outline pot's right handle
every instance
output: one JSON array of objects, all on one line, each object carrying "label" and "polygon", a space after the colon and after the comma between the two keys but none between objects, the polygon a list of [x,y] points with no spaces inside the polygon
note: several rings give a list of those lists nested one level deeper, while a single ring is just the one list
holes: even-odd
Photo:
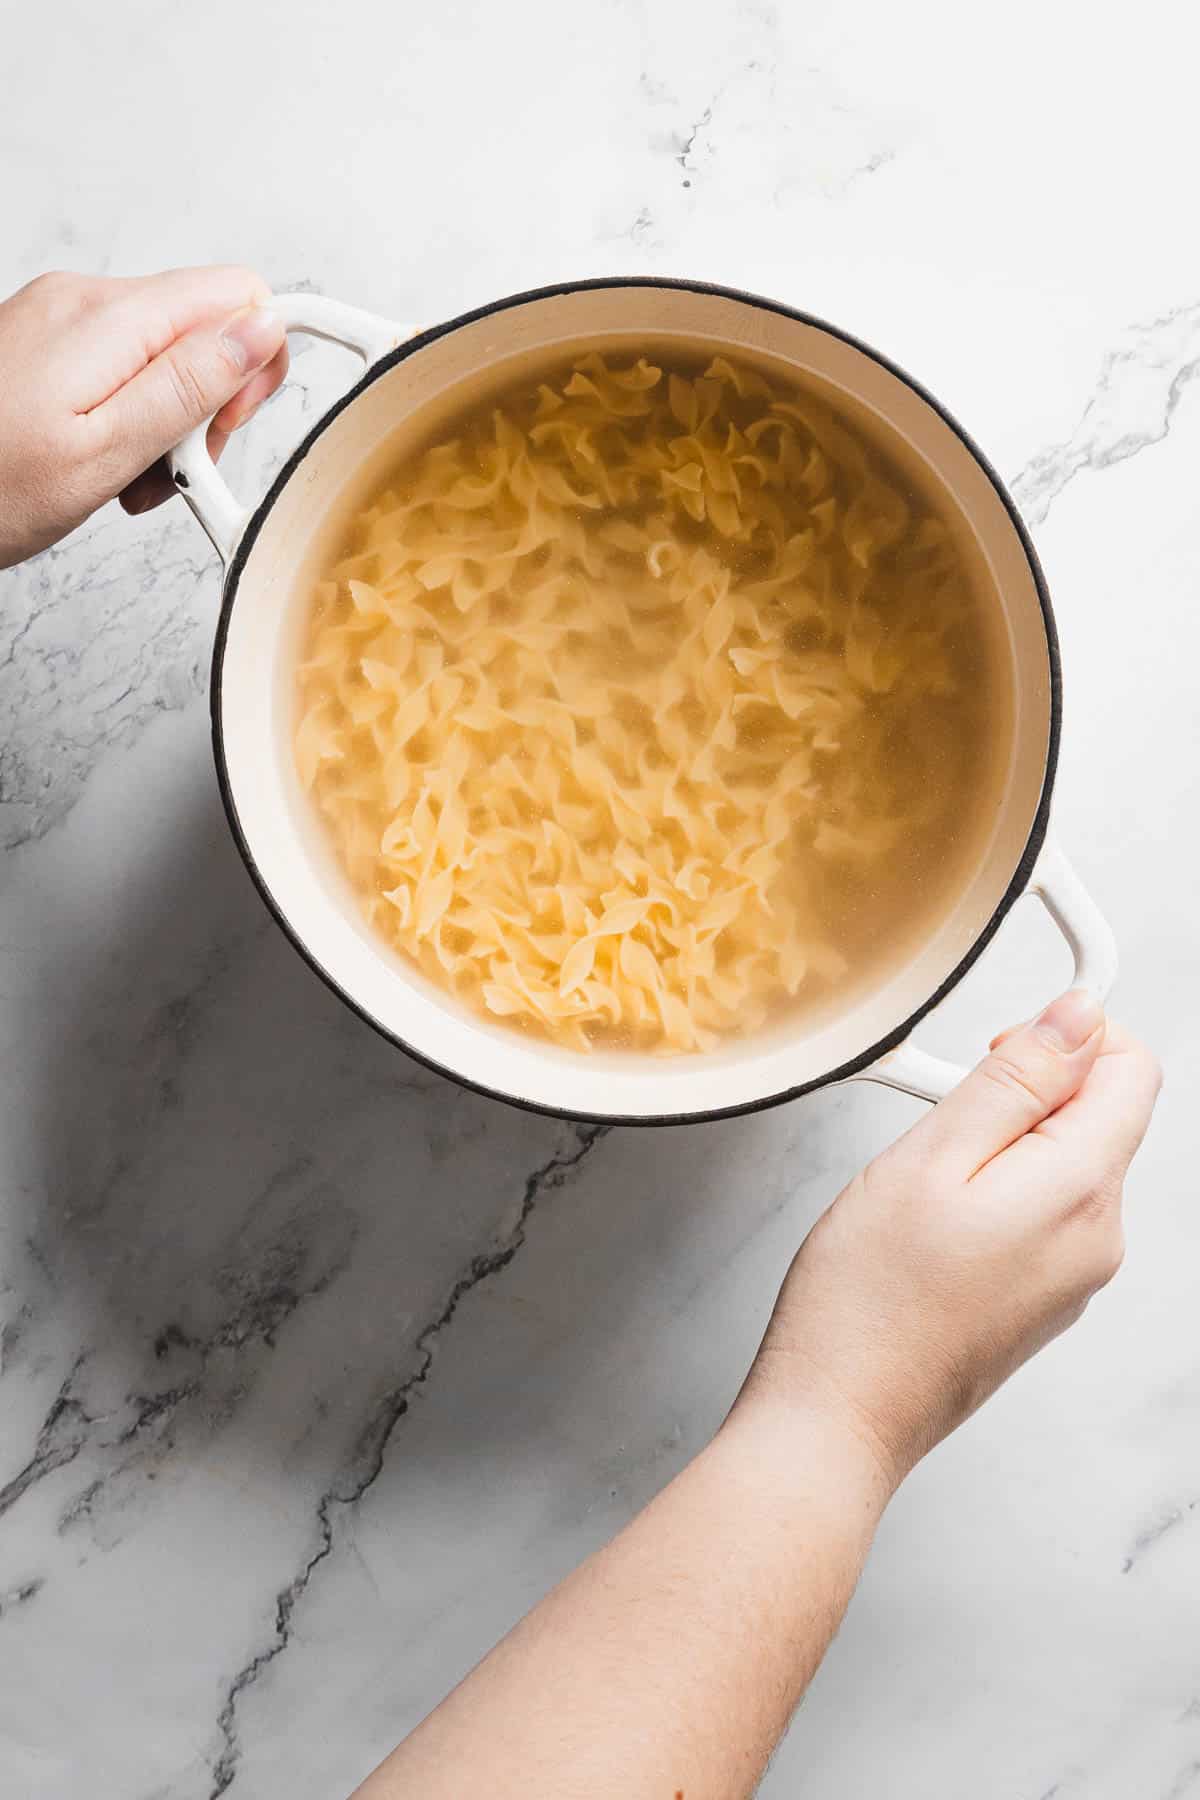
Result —
[{"label": "pot's right handle", "polygon": [[[1088,988],[1101,1000],[1106,999],[1115,981],[1118,961],[1113,933],[1054,838],[1048,838],[1038,859],[1026,892],[1037,896],[1066,939],[1075,960],[1074,985]],[[850,1078],[874,1081],[933,1103],[949,1092],[968,1072],[963,1068],[928,1053],[907,1040],[858,1075]]]},{"label": "pot's right handle", "polygon": [[[166,459],[173,482],[227,565],[253,510],[238,500],[222,478],[206,447],[210,418],[192,430]],[[304,292],[274,295],[264,304],[279,317],[288,332],[300,332],[333,342],[355,351],[368,367],[412,334],[412,329],[327,297]]]}]

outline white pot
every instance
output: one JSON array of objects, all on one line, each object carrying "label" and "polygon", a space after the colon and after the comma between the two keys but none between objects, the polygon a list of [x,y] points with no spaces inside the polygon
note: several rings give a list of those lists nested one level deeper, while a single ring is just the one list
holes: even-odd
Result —
[{"label": "white pot", "polygon": [[[1036,556],[1009,496],[981,453],[944,409],[893,364],[835,329],[774,302],[705,284],[628,278],[574,283],[508,298],[419,334],[326,298],[295,293],[271,301],[287,327],[350,346],[368,365],[360,382],[319,420],[253,510],[235,500],[207,454],[202,427],[172,457],[173,478],[227,565],[211,688],[214,745],[221,790],[235,839],[267,906],[311,967],[360,1015],[408,1053],[467,1084],[524,1106],[572,1117],[648,1123],[710,1118],[766,1106],[830,1082],[864,1077],[933,1100],[963,1073],[908,1041],[915,1024],[963,977],[1022,892],[1038,894],[1076,956],[1076,980],[1105,997],[1116,973],[1116,948],[1107,926],[1047,833],[1062,710],[1059,659],[1052,611]],[[1012,762],[983,856],[949,912],[907,960],[829,1020],[787,1026],[706,1055],[662,1058],[619,1052],[582,1055],[490,1026],[432,988],[372,934],[336,870],[293,767],[293,669],[305,622],[309,572],[329,553],[349,507],[365,498],[404,443],[429,430],[470,386],[581,340],[635,349],[649,338],[767,357],[830,396],[844,413],[905,447],[958,513],[990,586],[1013,668],[1016,714]]]}]

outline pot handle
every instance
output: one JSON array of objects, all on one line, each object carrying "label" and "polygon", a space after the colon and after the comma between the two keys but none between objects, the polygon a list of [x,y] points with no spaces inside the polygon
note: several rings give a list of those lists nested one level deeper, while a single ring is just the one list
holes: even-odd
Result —
[{"label": "pot handle", "polygon": [[[1074,985],[1088,988],[1100,999],[1105,1001],[1116,979],[1118,957],[1113,933],[1054,838],[1048,837],[1038,858],[1026,892],[1037,897],[1067,940],[1075,961]],[[968,1070],[925,1051],[908,1039],[852,1079],[874,1081],[933,1103],[940,1099],[961,1081]]]},{"label": "pot handle", "polygon": [[[207,434],[211,418],[194,428],[166,458],[174,484],[211,540],[223,562],[227,565],[253,510],[236,498],[221,476],[207,448]],[[286,330],[318,337],[354,350],[368,367],[413,333],[411,329],[325,296],[296,291],[273,296],[264,304],[280,318]]]}]

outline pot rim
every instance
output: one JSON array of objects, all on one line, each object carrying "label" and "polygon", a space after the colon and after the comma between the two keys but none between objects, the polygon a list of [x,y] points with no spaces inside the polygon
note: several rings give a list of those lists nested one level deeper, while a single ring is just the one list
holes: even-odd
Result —
[{"label": "pot rim", "polygon": [[[330,991],[380,1036],[420,1064],[474,1092],[533,1114],[601,1125],[653,1126],[694,1124],[753,1114],[860,1075],[905,1041],[974,966],[1027,886],[1046,838],[1061,741],[1062,683],[1060,644],[1047,584],[1028,530],[1000,474],[953,413],[903,367],[856,336],[815,315],[773,299],[722,284],[686,278],[637,275],[580,278],[510,294],[417,333],[371,364],[352,387],[329,406],[285,461],[245,524],[226,571],[212,657],[210,688],[211,735],[220,797],[234,842],[263,903],[290,944]],[[1050,692],[1046,756],[1038,804],[1022,854],[995,909],[962,958],[931,995],[898,1026],[848,1062],[794,1086],[730,1106],[668,1113],[582,1113],[505,1092],[434,1060],[364,1008],[325,967],[296,929],[263,875],[240,822],[225,753],[222,709],[223,665],[230,620],[240,580],[261,528],[281,493],[331,423],[383,375],[435,341],[464,326],[524,304],[576,292],[621,288],[669,289],[721,297],[788,318],[832,336],[874,361],[918,395],[953,431],[991,483],[1012,524],[1033,579],[1045,631]]]}]

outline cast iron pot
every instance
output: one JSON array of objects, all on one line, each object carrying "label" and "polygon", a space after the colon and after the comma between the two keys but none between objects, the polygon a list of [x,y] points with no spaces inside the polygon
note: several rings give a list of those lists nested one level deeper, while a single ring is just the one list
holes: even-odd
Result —
[{"label": "cast iron pot", "polygon": [[[213,741],[222,796],[237,845],[270,911],[313,970],[363,1018],[412,1056],[474,1088],[544,1113],[625,1123],[662,1123],[714,1118],[775,1104],[828,1083],[863,1077],[935,1101],[963,1072],[917,1048],[909,1034],[971,967],[1022,893],[1038,895],[1071,946],[1077,981],[1105,997],[1117,971],[1113,936],[1047,831],[1059,740],[1061,689],[1057,640],[1047,589],[1032,546],[1003,483],[955,419],[890,361],[833,327],[774,301],[708,284],[652,278],[616,278],[571,283],[512,296],[417,334],[324,296],[283,294],[271,302],[287,327],[350,347],[367,365],[359,383],[320,418],[254,509],[237,501],[207,454],[204,427],[191,434],[170,459],[174,480],[224,561],[225,577],[211,683]],[[369,931],[331,859],[293,767],[293,670],[305,622],[309,574],[333,548],[350,508],[364,499],[394,458],[453,411],[470,391],[581,343],[635,351],[649,342],[743,354],[823,393],[873,439],[891,444],[955,513],[995,606],[993,624],[1010,656],[1015,712],[1012,756],[1002,793],[991,801],[978,865],[916,949],[833,1016],[786,1026],[704,1055],[663,1058],[615,1052],[581,1055],[485,1023],[440,994]]]}]

